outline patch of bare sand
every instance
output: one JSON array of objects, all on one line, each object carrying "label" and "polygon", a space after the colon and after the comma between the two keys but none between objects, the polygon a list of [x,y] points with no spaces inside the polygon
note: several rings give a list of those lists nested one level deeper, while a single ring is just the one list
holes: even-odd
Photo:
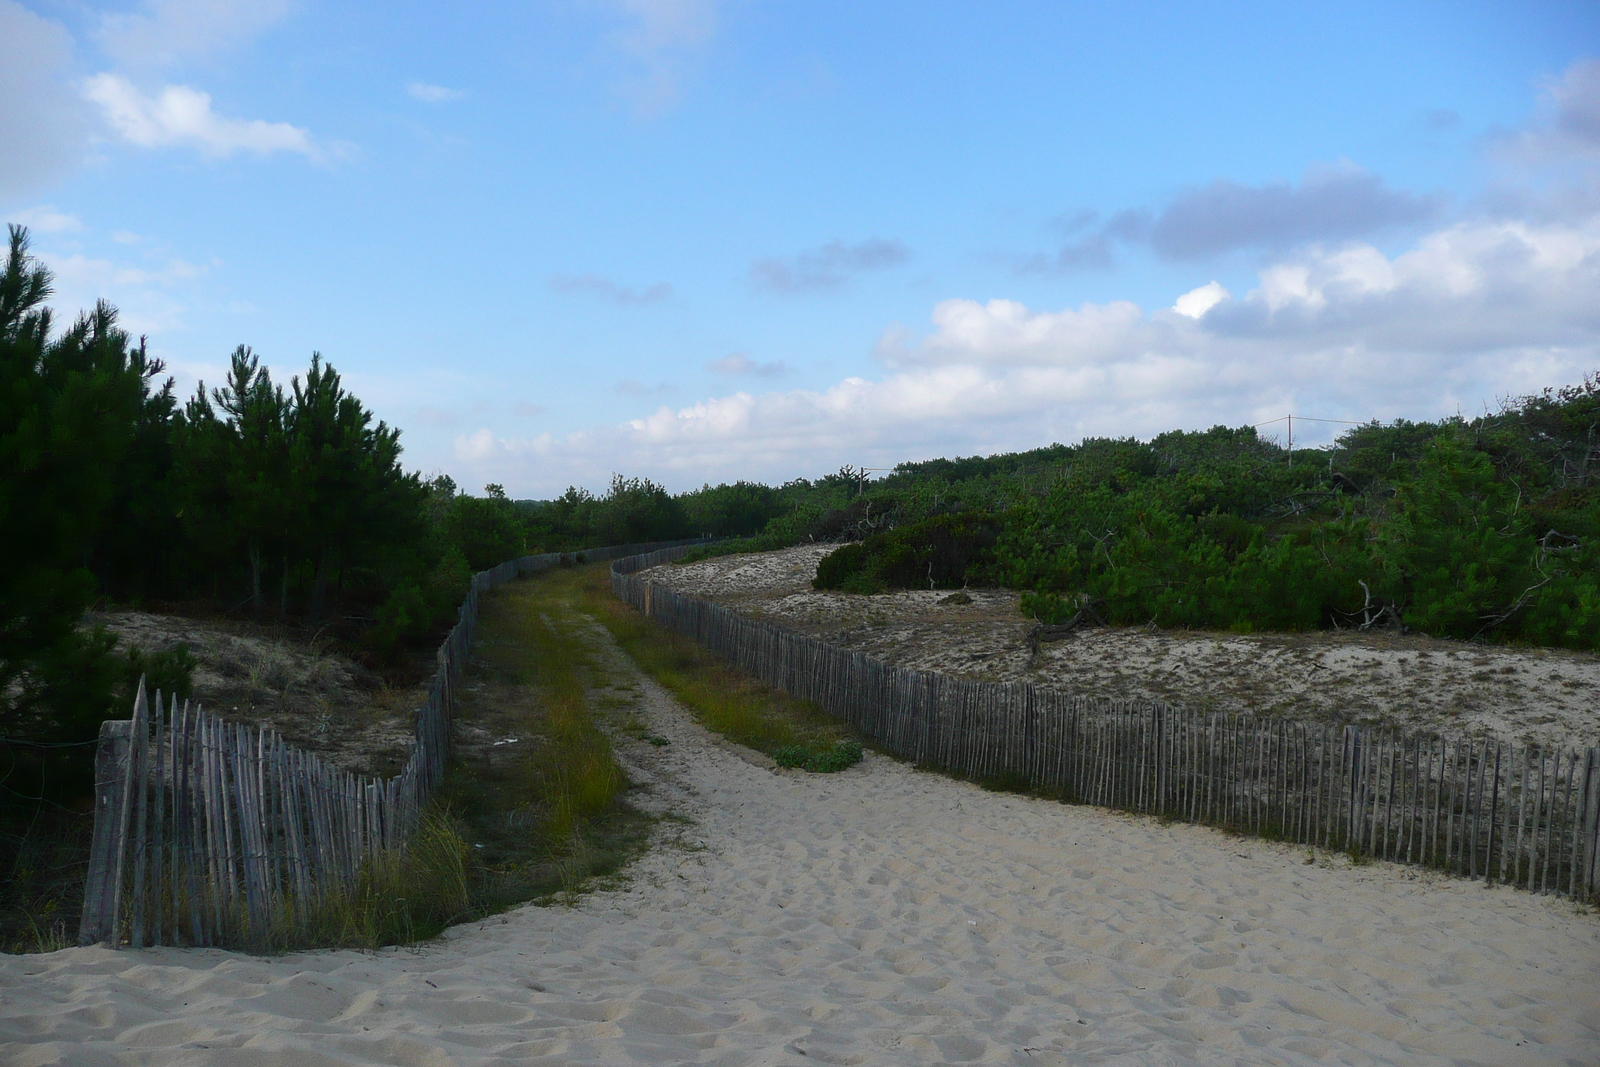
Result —
[{"label": "patch of bare sand", "polygon": [[0,959],[0,1062],[17,1067],[505,1067],[509,1065],[1098,1064],[1110,1066],[1571,1067],[1600,1062],[1600,923],[1565,902],[1379,863],[1366,864],[1195,827],[987,791],[872,754],[850,771],[825,776],[767,770],[714,743],[655,683],[627,667],[612,645],[617,683],[639,699],[626,709],[669,745],[619,739],[619,753],[648,808],[662,816],[662,844],[629,870],[630,884],[559,907],[529,907],[462,928],[422,950],[304,953],[263,960],[214,950],[70,951]]},{"label": "patch of bare sand", "polygon": [[1354,722],[1485,735],[1527,742],[1585,746],[1600,744],[1600,655],[1544,649],[1526,649],[1386,633],[1326,632],[1257,635],[1112,627],[1084,629],[1032,652],[1025,639],[1033,623],[1018,611],[1018,593],[994,589],[967,590],[971,603],[952,603],[944,591],[899,591],[870,597],[811,589],[817,562],[836,546],[809,545],[777,552],[726,556],[682,566],[666,565],[644,573],[651,580],[905,667],[995,681],[1020,681],[1096,697],[1151,699],[1210,710],[1320,721]]},{"label": "patch of bare sand", "polygon": [[233,621],[205,620],[143,612],[125,611],[88,614],[84,626],[100,625],[119,638],[119,648],[137,647],[146,652],[161,652],[185,643],[199,663],[192,677],[192,700],[222,718],[273,728],[294,744],[347,771],[384,777],[401,770],[414,744],[415,713],[427,694],[423,687],[391,687],[358,663],[329,649],[324,643],[284,629]]}]

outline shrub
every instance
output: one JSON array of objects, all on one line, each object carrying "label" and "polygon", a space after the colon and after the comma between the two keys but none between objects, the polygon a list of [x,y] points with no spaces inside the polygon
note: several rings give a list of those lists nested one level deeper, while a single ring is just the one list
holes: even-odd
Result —
[{"label": "shrub", "polygon": [[813,587],[859,593],[879,592],[889,588],[959,588],[967,582],[970,573],[983,567],[996,543],[1005,517],[1000,515],[970,512],[940,515],[869,537],[862,542],[842,547],[821,560]]},{"label": "shrub", "polygon": [[192,691],[192,674],[199,663],[186,644],[178,644],[172,648],[150,653],[132,646],[124,656],[123,680],[129,699],[135,694],[141,676],[145,679],[146,690],[152,700],[158,690],[166,701],[176,696],[180,704],[188,699]]},{"label": "shrub", "polygon": [[852,739],[842,739],[829,749],[819,749],[811,746],[798,744],[781,746],[774,750],[772,759],[782,767],[801,768],[813,773],[834,773],[848,768],[861,761],[864,754],[860,743]]}]

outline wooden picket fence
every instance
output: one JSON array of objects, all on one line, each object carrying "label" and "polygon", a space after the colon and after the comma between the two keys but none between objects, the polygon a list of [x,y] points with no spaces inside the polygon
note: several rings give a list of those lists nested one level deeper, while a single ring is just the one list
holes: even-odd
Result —
[{"label": "wooden picket fence", "polygon": [[638,576],[638,572],[682,556],[671,549],[619,560],[610,568],[613,593],[647,615],[767,684],[819,705],[895,756],[969,777],[1076,802],[1200,823],[1325,849],[1431,867],[1461,875],[1592,902],[1600,891],[1600,749],[1575,750],[1362,726],[1201,712],[1149,701],[1086,698],[1025,683],[1000,684],[903,669],[683,594]]},{"label": "wooden picket fence", "polygon": [[561,565],[614,559],[661,546],[655,543],[521,557],[474,575],[456,622],[436,653],[437,668],[416,719],[414,749],[401,773],[386,779],[359,776],[335,768],[317,756],[289,745],[276,732],[228,721],[140,686],[131,719],[103,722],[97,754],[95,822],[79,937],[81,945],[233,945],[259,942],[266,933],[300,930],[330,894],[349,892],[372,863],[405,847],[444,771],[449,752],[452,720],[483,593],[512,579]]}]

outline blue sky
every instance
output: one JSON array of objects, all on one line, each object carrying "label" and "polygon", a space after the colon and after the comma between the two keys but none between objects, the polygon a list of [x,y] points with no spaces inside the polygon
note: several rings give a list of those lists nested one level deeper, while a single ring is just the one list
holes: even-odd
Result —
[{"label": "blue sky", "polygon": [[31,225],[35,250],[56,270],[62,312],[110,298],[189,390],[218,381],[233,346],[250,343],[285,380],[319,350],[379,416],[403,428],[408,465],[532,497],[606,484],[612,471],[649,475],[675,489],[742,477],[771,481],[906,460],[1297,415],[1349,420],[1466,412],[1600,369],[1600,5],[1576,3],[841,3],[789,0],[554,0],[457,6],[286,0],[147,0],[117,4],[0,0],[0,215]]}]

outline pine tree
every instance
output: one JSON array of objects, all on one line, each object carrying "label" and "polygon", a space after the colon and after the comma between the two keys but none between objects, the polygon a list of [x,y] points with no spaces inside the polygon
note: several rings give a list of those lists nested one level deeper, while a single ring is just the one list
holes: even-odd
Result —
[{"label": "pine tree", "polygon": [[121,469],[145,395],[145,369],[130,351],[128,335],[116,327],[116,311],[104,301],[53,339],[51,311],[43,304],[51,293],[49,272],[29,256],[26,230],[13,226],[0,287],[0,516],[0,651],[0,729],[6,736],[50,740],[75,740],[90,736],[107,709],[114,668],[109,656],[113,640],[102,634],[81,634],[76,627],[97,588],[88,566],[95,531],[112,496],[116,472]]}]

